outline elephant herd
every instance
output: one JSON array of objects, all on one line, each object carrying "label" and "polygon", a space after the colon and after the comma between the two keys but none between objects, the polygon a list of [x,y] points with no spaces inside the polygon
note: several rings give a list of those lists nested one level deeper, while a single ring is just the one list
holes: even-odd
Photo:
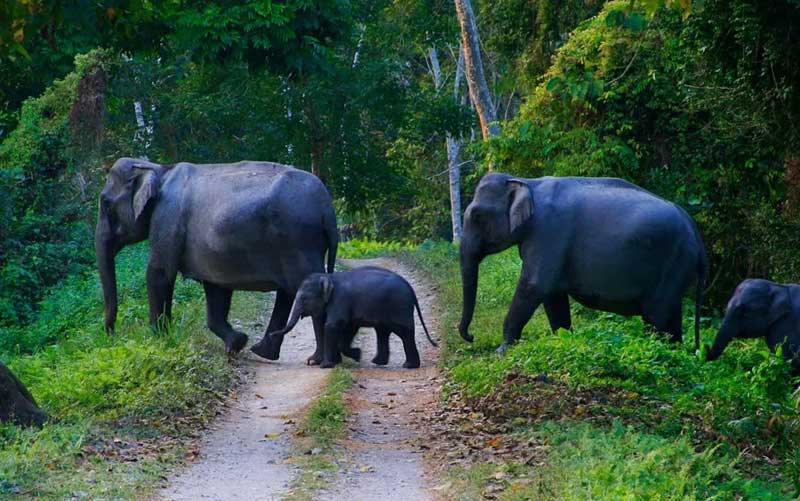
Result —
[{"label": "elephant herd", "polygon": [[[321,181],[307,172],[276,163],[246,161],[233,164],[178,164],[170,166],[124,157],[113,164],[100,197],[95,244],[104,301],[106,330],[112,332],[118,307],[114,257],[126,245],[149,239],[150,251],[146,279],[151,325],[157,329],[170,318],[173,289],[178,272],[203,284],[207,307],[207,326],[224,341],[228,353],[235,354],[245,347],[248,337],[231,326],[227,319],[234,290],[276,291],[274,306],[263,338],[250,349],[263,358],[278,360],[284,335],[304,316],[312,316],[316,346],[307,363],[332,368],[344,355],[359,360],[361,352],[350,345],[359,327],[375,327],[378,348],[373,363],[387,364],[389,335],[394,332],[402,339],[408,368],[419,367],[420,361],[414,338],[414,308],[425,327],[413,288],[399,274],[373,267],[334,273],[338,241],[336,218],[330,194]],[[675,342],[682,342],[682,297],[691,282],[695,282],[695,349],[699,348],[699,320],[702,291],[709,269],[706,250],[694,221],[682,208],[622,179],[573,177],[516,178],[499,172],[483,176],[465,213],[460,250],[463,302],[459,333],[470,342],[469,328],[475,308],[479,266],[485,257],[517,245],[522,262],[520,277],[503,326],[500,354],[519,339],[523,328],[541,303],[552,329],[571,328],[569,297],[590,308],[626,315],[637,315]],[[763,337],[772,351],[780,346],[799,374],[800,328],[800,286],[778,284],[764,280],[746,280],[738,286],[728,304],[722,326],[706,358],[715,360],[734,337]]]}]

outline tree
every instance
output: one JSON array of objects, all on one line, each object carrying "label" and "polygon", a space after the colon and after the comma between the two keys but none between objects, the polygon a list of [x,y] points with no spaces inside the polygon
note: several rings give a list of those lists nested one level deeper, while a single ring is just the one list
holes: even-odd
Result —
[{"label": "tree", "polygon": [[480,42],[475,17],[469,0],[454,0],[462,37],[462,48],[464,52],[466,76],[471,99],[479,118],[483,139],[500,134],[500,128],[497,122],[496,110],[491,98],[485,76],[480,53]]},{"label": "tree", "polygon": [[[445,145],[447,155],[449,178],[449,189],[451,208],[452,240],[455,244],[460,240],[462,233],[460,186],[460,166],[458,159],[462,141],[447,131]],[[436,46],[432,46],[429,50],[430,67],[436,88],[440,90],[443,85]],[[455,71],[453,97],[455,102],[459,103],[459,93],[464,64],[464,51],[460,50]]]}]

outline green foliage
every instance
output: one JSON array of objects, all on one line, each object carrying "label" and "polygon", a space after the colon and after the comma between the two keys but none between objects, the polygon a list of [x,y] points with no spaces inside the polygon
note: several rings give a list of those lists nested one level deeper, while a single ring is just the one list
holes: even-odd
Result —
[{"label": "green foliage", "polygon": [[66,276],[79,272],[94,259],[90,244],[92,234],[89,190],[97,190],[97,171],[91,167],[95,152],[92,148],[77,149],[78,138],[70,123],[77,97],[77,89],[82,79],[88,75],[107,71],[111,65],[109,54],[102,50],[75,58],[75,70],[62,80],[58,81],[40,97],[25,101],[17,128],[0,144],[0,212],[4,218],[0,232],[0,327],[29,321],[42,292]]},{"label": "green foliage", "polygon": [[[505,384],[508,374],[547,375],[577,391],[608,396],[595,403],[597,415],[616,417],[669,441],[680,450],[685,447],[680,437],[691,437],[707,451],[720,446],[724,457],[735,457],[737,451],[751,447],[778,455],[783,480],[793,478],[796,467],[798,408],[788,364],[778,355],[771,355],[761,339],[732,342],[719,361],[705,363],[698,360],[689,343],[674,345],[644,326],[640,318],[626,318],[586,309],[573,303],[573,330],[552,333],[541,309],[524,330],[522,340],[501,357],[493,352],[501,341],[501,327],[519,276],[520,264],[515,248],[486,259],[481,266],[476,313],[470,330],[476,340],[471,344],[465,343],[452,328],[446,331],[443,363],[456,391],[471,399],[492,394]],[[425,243],[408,256],[441,284],[441,304],[449,305],[440,324],[456,325],[460,312],[461,293],[456,248],[446,243]],[[763,467],[759,458],[747,457],[740,463],[735,482],[725,489],[743,485],[741,479]],[[685,308],[684,332],[693,328],[693,308],[687,304]],[[711,342],[719,323],[717,318],[712,327],[702,328],[701,337]],[[695,485],[690,492],[706,492]],[[598,458],[585,458],[588,466]],[[624,401],[612,396],[621,393]]]},{"label": "green foliage", "polygon": [[[790,282],[798,273],[800,262],[790,249],[798,245],[795,174],[798,143],[794,126],[797,93],[794,87],[800,45],[787,33],[800,19],[800,9],[787,2],[762,3],[744,0],[740,2],[704,3],[702,8],[680,2],[681,8],[658,7],[652,2],[608,1],[599,15],[581,24],[557,53],[542,82],[532,92],[516,117],[503,128],[504,134],[486,147],[487,158],[501,169],[525,176],[556,175],[616,176],[628,179],[686,207],[698,222],[712,257],[712,266],[719,274],[710,297],[720,305],[742,277],[763,276]],[[774,78],[761,78],[774,69]]]},{"label": "green foliage", "polygon": [[412,248],[412,244],[393,241],[384,241],[386,242],[364,239],[354,239],[340,242],[337,253],[337,257],[349,259],[357,259],[372,258],[390,254],[395,254]]},{"label": "green foliage", "polygon": [[[0,494],[24,493],[36,497],[69,497],[73,491],[87,492],[100,497],[131,497],[137,489],[151,488],[163,470],[165,457],[144,455],[140,463],[104,463],[113,460],[84,451],[86,446],[117,437],[133,442],[164,433],[186,433],[184,428],[215,416],[215,405],[232,383],[233,373],[221,342],[204,327],[204,302],[199,285],[180,281],[176,290],[176,317],[168,333],[155,335],[147,324],[147,304],[144,288],[144,270],[147,259],[147,247],[141,245],[124,251],[119,260],[118,275],[121,288],[120,325],[115,336],[106,336],[102,331],[102,301],[96,274],[73,277],[44,299],[38,320],[23,329],[2,333],[2,359],[23,381],[52,420],[42,430],[24,430],[11,426],[0,427]],[[245,308],[249,314],[261,306],[249,295],[235,300],[234,314]],[[180,447],[170,452],[173,461],[181,456]]]}]

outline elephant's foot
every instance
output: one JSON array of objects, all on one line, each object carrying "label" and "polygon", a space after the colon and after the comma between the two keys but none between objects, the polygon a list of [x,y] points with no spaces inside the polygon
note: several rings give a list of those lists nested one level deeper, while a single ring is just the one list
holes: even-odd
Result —
[{"label": "elephant's foot", "polygon": [[330,361],[323,361],[320,365],[321,368],[325,369],[330,368],[334,368],[337,364],[336,362]]},{"label": "elephant's foot", "polygon": [[226,339],[226,350],[229,355],[234,355],[238,353],[243,349],[246,344],[248,340],[248,336],[240,332],[235,332]]},{"label": "elephant's foot", "polygon": [[406,360],[403,365],[404,368],[413,369],[419,368],[420,366],[420,362],[419,360],[413,361],[415,360],[408,361],[410,360]]},{"label": "elephant's foot", "polygon": [[361,352],[360,348],[350,348],[342,351],[343,354],[348,357],[356,361],[360,361],[361,357]]},{"label": "elephant's foot", "polygon": [[308,357],[306,362],[308,366],[320,365],[322,362],[322,355],[316,352],[315,353]]},{"label": "elephant's foot", "polygon": [[377,354],[372,360],[372,363],[378,365],[387,365],[389,361],[389,355],[387,354],[382,356],[381,354]]},{"label": "elephant's foot", "polygon": [[251,346],[250,351],[263,358],[270,360],[277,360],[279,357],[279,353],[268,345],[269,342],[266,336],[260,342]]}]

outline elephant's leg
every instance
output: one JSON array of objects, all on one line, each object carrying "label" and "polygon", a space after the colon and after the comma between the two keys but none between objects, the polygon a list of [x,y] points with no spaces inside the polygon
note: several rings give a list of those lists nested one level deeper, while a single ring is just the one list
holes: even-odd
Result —
[{"label": "elephant's leg", "polygon": [[251,346],[251,351],[263,358],[276,361],[279,357],[281,345],[283,341],[283,336],[270,336],[267,334],[281,329],[285,327],[289,316],[292,304],[294,300],[294,295],[280,288],[276,293],[271,315],[263,337],[259,342]]},{"label": "elephant's leg", "polygon": [[682,308],[680,302],[676,305],[670,305],[662,302],[649,307],[645,307],[642,317],[645,322],[651,325],[660,332],[668,334],[670,342],[682,342]]},{"label": "elephant's leg", "polygon": [[411,327],[407,326],[393,330],[401,339],[405,353],[406,359],[403,365],[404,368],[418,368],[420,365],[420,359],[415,340],[415,333],[413,325]]},{"label": "elephant's leg", "polygon": [[556,294],[548,297],[542,302],[549,321],[551,328],[554,332],[561,328],[571,330],[571,318],[568,294]]},{"label": "elephant's leg", "polygon": [[388,365],[390,353],[389,346],[389,339],[391,332],[391,330],[385,327],[375,327],[377,343],[376,354],[372,361],[373,364],[380,365]]},{"label": "elephant's leg", "polygon": [[249,337],[243,333],[235,330],[229,323],[227,319],[231,304],[233,291],[229,289],[207,282],[203,282],[206,297],[207,315],[207,327],[224,341],[227,353],[232,354],[238,353],[246,344]]},{"label": "elephant's leg", "polygon": [[324,349],[322,363],[319,365],[323,368],[331,368],[341,362],[341,354],[339,349],[341,336],[346,335],[342,326],[327,324],[324,327]]},{"label": "elephant's leg", "polygon": [[509,345],[516,343],[520,338],[523,329],[532,316],[536,309],[542,302],[543,295],[537,292],[535,288],[528,283],[524,278],[521,278],[518,284],[503,326],[503,336],[504,340],[497,352],[501,354],[505,352]]},{"label": "elephant's leg", "polygon": [[294,295],[282,289],[276,291],[275,301],[268,325],[265,330],[265,335],[271,332],[283,329],[286,325],[294,299]]},{"label": "elephant's leg", "polygon": [[171,314],[171,304],[176,276],[176,272],[171,272],[162,267],[154,266],[150,264],[147,269],[146,277],[150,314],[150,325],[155,330],[159,330],[165,322],[169,322]]},{"label": "elephant's leg", "polygon": [[[312,317],[316,346],[315,351],[312,355],[308,357],[307,362],[308,365],[318,365],[322,363],[324,358],[324,352],[326,344],[326,316],[322,315],[321,317]],[[338,347],[338,340],[335,340],[336,343]]]},{"label": "elephant's leg", "polygon": [[356,361],[360,361],[361,357],[361,349],[356,347],[352,347],[352,343],[359,330],[357,326],[351,325],[345,330],[339,340],[339,347],[341,354],[342,354]]}]

